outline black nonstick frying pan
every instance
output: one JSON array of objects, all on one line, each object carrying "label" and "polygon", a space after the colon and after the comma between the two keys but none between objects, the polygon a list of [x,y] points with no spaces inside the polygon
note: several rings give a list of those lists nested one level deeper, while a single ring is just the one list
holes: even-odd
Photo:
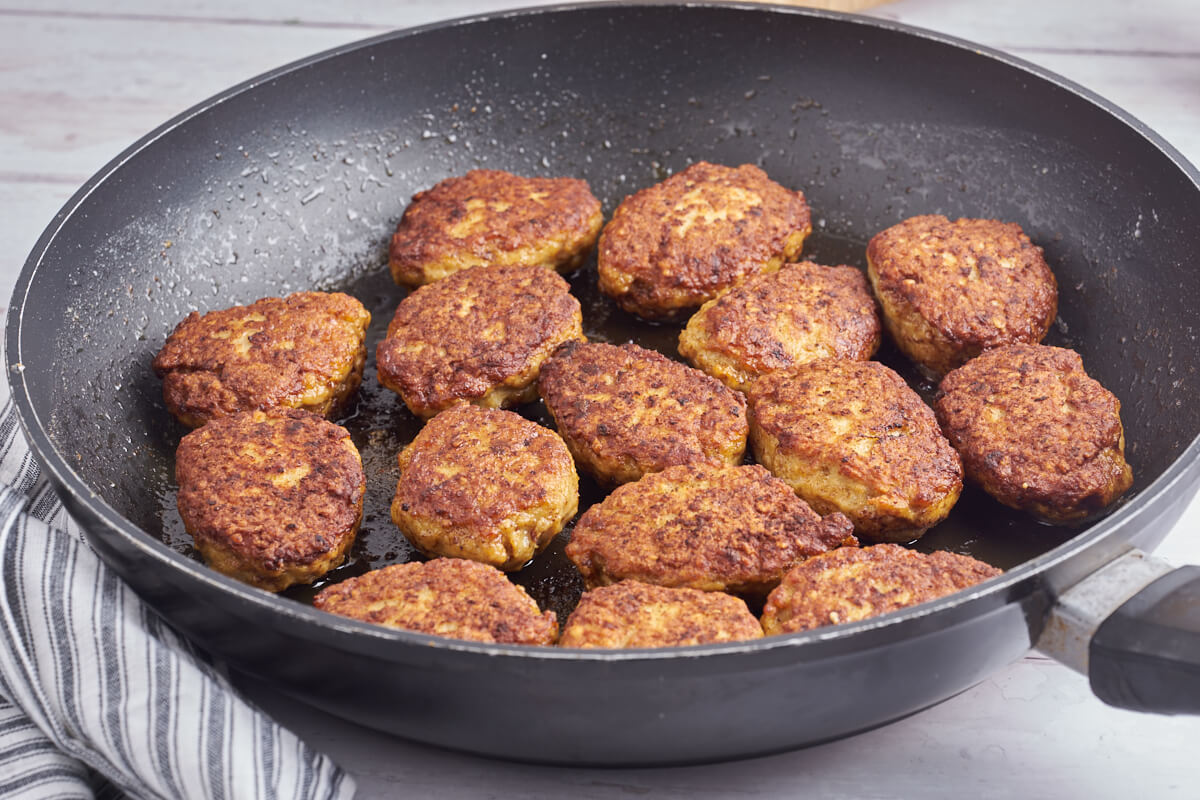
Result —
[{"label": "black nonstick frying pan", "polygon": [[[413,739],[509,758],[576,764],[678,763],[765,753],[842,736],[899,718],[955,694],[1020,656],[1043,634],[1051,608],[1065,590],[1131,548],[1152,549],[1185,507],[1200,480],[1195,254],[1200,251],[1200,174],[1160,139],[1107,103],[1043,71],[950,39],[886,23],[824,13],[754,7],[593,5],[503,14],[391,34],[312,57],[231,89],[149,134],[82,187],[41,237],[18,280],[7,328],[8,377],[33,449],[105,560],[180,629],[222,657],[323,709]],[[1044,249],[1060,283],[1060,319],[1048,341],[1078,349],[1090,373],[1120,397],[1135,488],[1108,514],[1075,529],[1044,526],[968,490],[950,518],[916,545],[971,553],[1009,571],[971,590],[879,619],[749,643],[647,651],[581,651],[478,645],[375,627],[316,612],[301,591],[277,598],[218,575],[193,558],[173,507],[172,457],[182,430],[166,414],[149,362],[174,324],[192,309],[207,310],[306,288],[349,290],[373,310],[372,348],[401,296],[384,267],[387,237],[413,192],[474,167],[586,178],[610,212],[624,196],[700,159],[761,165],[776,181],[805,191],[815,215],[806,258],[861,265],[867,237],[908,215],[933,213],[1017,220]],[[1105,628],[1093,644],[1093,682],[1106,698],[1160,710],[1196,710],[1200,703],[1196,645],[1176,630],[1192,574],[1173,572]],[[363,534],[351,560],[331,581],[413,556],[387,518],[397,451],[419,425],[371,377],[347,418],[371,477]],[[636,340],[672,353],[678,328],[639,323],[596,294],[591,263],[571,278],[593,339]],[[517,577],[543,604],[565,612],[581,588],[558,543]],[[1145,666],[1166,650],[1179,661],[1167,678],[1155,678]],[[903,359],[885,349],[881,359],[905,371]],[[1165,630],[1166,649],[1147,639]]]}]

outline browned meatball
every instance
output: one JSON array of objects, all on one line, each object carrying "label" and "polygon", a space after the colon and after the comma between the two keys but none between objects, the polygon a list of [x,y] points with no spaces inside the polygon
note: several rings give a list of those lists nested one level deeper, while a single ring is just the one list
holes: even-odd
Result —
[{"label": "browned meatball", "polygon": [[688,587],[708,591],[725,591],[760,598],[773,588],[788,569],[812,555],[834,547],[856,544],[849,521],[839,513],[822,519],[787,486],[758,465],[716,467],[692,464],[671,467],[615,489],[606,499],[588,509],[577,522],[565,552],[578,568],[590,588],[630,579],[672,587]]},{"label": "browned meatball", "polygon": [[491,643],[553,645],[557,637],[557,621],[552,611],[541,612],[535,601],[494,567],[463,559],[441,558],[425,562],[412,562],[387,566],[325,588],[313,600],[314,607],[336,614],[372,623],[450,638]]},{"label": "browned meatball", "polygon": [[823,626],[857,621],[928,601],[963,589],[1000,574],[1001,570],[970,557],[947,552],[919,553],[894,544],[880,544],[861,548],[843,548],[814,556],[787,573],[780,584],[768,597],[762,617],[762,627],[767,635],[804,631]]},{"label": "browned meatball", "polygon": [[883,310],[885,325],[901,350],[924,368],[940,376],[986,349],[1012,343],[1037,343],[1045,336],[1057,312],[1057,284],[1040,247],[1033,244],[1017,224],[985,219],[959,219],[952,222],[940,215],[912,217],[872,237],[867,249],[868,273]]},{"label": "browned meatball", "polygon": [[379,382],[397,393],[413,413],[425,419],[452,405],[464,402],[497,409],[536,399],[536,381],[543,361],[562,342],[583,339],[581,309],[564,279],[550,270],[530,266],[473,267],[415,291],[400,302],[385,338],[376,348]]},{"label": "browned meatball", "polygon": [[1124,439],[1119,399],[1086,374],[1080,356],[1072,350],[1040,345],[1012,345],[987,351],[943,378],[934,406],[948,438],[961,455],[967,476],[1003,504],[1026,510],[1053,522],[1075,522],[1104,508],[1132,485],[1132,471],[1124,458]]},{"label": "browned meatball", "polygon": [[396,283],[413,287],[440,280],[458,271],[475,266],[522,265],[542,267],[567,272],[580,266],[596,241],[603,222],[601,206],[584,181],[571,178],[527,178],[496,170],[472,170],[463,176],[447,179],[414,196],[391,239],[389,267]]},{"label": "browned meatball", "polygon": [[824,359],[765,376],[755,383],[749,395],[752,445],[757,460],[784,481],[820,513],[841,512],[851,519],[859,536],[874,541],[910,541],[947,516],[962,490],[962,468],[959,458],[941,432],[932,411],[900,376],[880,363]]},{"label": "browned meatball", "polygon": [[715,465],[740,463],[745,452],[747,432],[744,397],[699,371],[633,344],[617,345],[572,342],[560,347],[543,366],[538,388],[560,432],[578,463],[604,484],[624,483],[675,464],[701,462]]},{"label": "browned meatball", "polygon": [[708,592],[685,588],[669,588],[636,581],[623,581],[616,584],[596,588],[584,593],[579,603],[566,622],[558,645],[564,647],[591,648],[638,648],[679,646],[753,639],[762,637],[761,626],[742,599],[720,592]]},{"label": "browned meatball", "polygon": [[599,288],[626,310],[650,319],[677,319],[752,274],[778,269],[784,262],[796,260],[811,228],[810,212],[802,192],[791,191],[770,180],[760,168],[748,164],[735,168],[699,162],[662,182],[639,191],[622,202],[601,234],[598,252]]},{"label": "browned meatball", "polygon": [[163,393],[168,410],[188,426],[197,427],[214,418],[245,410],[278,407],[301,408],[326,417],[339,411],[360,384],[366,357],[364,339],[371,316],[358,300],[341,293],[301,292],[282,298],[263,298],[251,304],[204,313],[193,312],[177,326],[153,361],[154,370],[163,380]]},{"label": "browned meatball", "polygon": [[511,412],[460,404],[431,419],[399,457],[400,474],[390,516],[407,538],[425,554],[469,558],[506,570],[520,569],[548,544],[578,510],[578,479],[570,452],[554,432]]},{"label": "browned meatball", "polygon": [[242,412],[213,420],[182,438],[176,454],[177,503],[184,525],[209,566],[239,580],[270,591],[279,591],[291,585],[310,583],[341,563],[353,542],[361,520],[365,480],[360,457],[346,430],[305,411],[290,409]]},{"label": "browned meatball", "polygon": [[754,275],[719,297],[706,303],[690,320],[679,338],[679,352],[695,366],[735,389],[746,391],[755,377],[821,358],[868,360],[880,345],[881,327],[876,307],[863,272],[848,266],[825,267],[808,261],[784,266],[776,272]]}]

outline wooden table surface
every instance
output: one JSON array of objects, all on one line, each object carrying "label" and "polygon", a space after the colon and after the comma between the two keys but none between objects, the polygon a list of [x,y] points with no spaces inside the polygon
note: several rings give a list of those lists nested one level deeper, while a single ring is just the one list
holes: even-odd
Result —
[{"label": "wooden table surface", "polygon": [[[1200,797],[1200,719],[1139,715],[1105,707],[1091,696],[1085,679],[1035,653],[944,704],[884,728],[842,741],[776,756],[702,767],[628,770],[564,769],[502,763],[438,750],[379,735],[296,705],[249,681],[244,684],[258,702],[347,767],[358,779],[361,797],[746,797],[949,798]],[[521,4],[479,0],[359,0],[342,4],[302,0],[183,0],[179,2],[55,0],[0,0],[0,302],[6,302],[19,269],[42,229],[78,186],[127,145],[164,120],[232,84],[308,54],[391,29]],[[1200,163],[1200,1],[1188,0],[1130,3],[1125,0],[902,0],[877,7],[869,13],[944,32],[998,48],[1051,69],[1117,103],[1156,130],[1194,163]],[[1194,503],[1158,553],[1174,561],[1200,563],[1200,503]]]}]

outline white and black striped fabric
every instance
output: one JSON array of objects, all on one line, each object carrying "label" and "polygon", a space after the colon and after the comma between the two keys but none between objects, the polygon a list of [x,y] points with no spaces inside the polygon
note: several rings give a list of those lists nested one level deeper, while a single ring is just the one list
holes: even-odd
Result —
[{"label": "white and black striped fabric", "polygon": [[39,471],[19,430],[6,382],[0,382],[0,711],[0,798],[19,798],[282,798],[352,798],[355,784],[337,766],[242,699],[221,674],[147,606],[95,555]]}]

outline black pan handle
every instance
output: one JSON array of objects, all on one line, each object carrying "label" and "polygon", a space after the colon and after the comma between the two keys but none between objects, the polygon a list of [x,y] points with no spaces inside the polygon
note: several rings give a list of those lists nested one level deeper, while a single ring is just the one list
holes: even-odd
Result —
[{"label": "black pan handle", "polygon": [[1037,647],[1088,676],[1094,693],[1107,704],[1133,710],[1171,714],[1183,713],[1200,714],[1200,566],[1175,567],[1133,550],[1116,559],[1060,596]]},{"label": "black pan handle", "polygon": [[1200,566],[1185,566],[1158,578],[1123,604],[1098,627],[1089,645],[1089,679],[1094,693],[1107,704],[1128,709],[1165,713],[1200,713]]}]

